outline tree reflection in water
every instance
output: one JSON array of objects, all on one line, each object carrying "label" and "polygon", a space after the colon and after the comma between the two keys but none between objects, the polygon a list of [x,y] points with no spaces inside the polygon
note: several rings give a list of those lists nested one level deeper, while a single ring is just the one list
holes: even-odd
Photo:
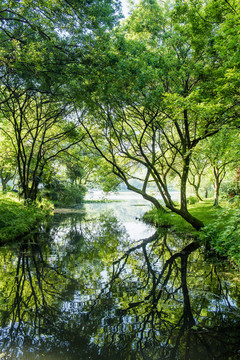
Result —
[{"label": "tree reflection in water", "polygon": [[204,261],[199,245],[195,242],[169,234],[165,231],[133,244],[115,218],[109,214],[101,216],[97,221],[85,221],[80,216],[59,216],[59,221],[36,238],[30,238],[18,247],[6,247],[1,249],[0,258],[2,269],[0,276],[0,305],[1,337],[0,342],[3,359],[97,359],[227,359],[239,359],[239,283],[230,272],[226,278],[223,266]]}]

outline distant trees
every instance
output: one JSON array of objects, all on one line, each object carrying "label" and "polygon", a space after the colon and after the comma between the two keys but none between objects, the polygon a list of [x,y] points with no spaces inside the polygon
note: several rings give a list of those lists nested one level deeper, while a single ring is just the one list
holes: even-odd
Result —
[{"label": "distant trees", "polygon": [[204,180],[205,184],[211,184],[214,190],[214,206],[219,206],[220,187],[227,175],[232,173],[238,167],[240,150],[240,138],[238,129],[227,127],[223,127],[218,133],[211,137],[204,140],[195,148],[191,158],[191,162],[189,170],[189,175],[188,182],[194,189],[195,194],[198,200],[202,200],[199,192],[202,185],[202,181]]},{"label": "distant trees", "polygon": [[218,206],[219,204],[220,187],[227,173],[231,170],[236,169],[239,164],[240,148],[240,139],[239,132],[235,130],[227,128],[223,128],[219,133],[213,137],[215,138],[208,139],[204,144],[202,151],[211,169],[213,174],[214,186],[214,206]]},{"label": "distant trees", "polygon": [[201,183],[203,178],[206,174],[206,170],[208,167],[208,161],[200,149],[199,151],[195,151],[192,155],[189,170],[188,182],[194,189],[195,194],[198,201],[202,201],[202,198],[199,192],[200,192]]},{"label": "distant trees", "polygon": [[14,179],[16,175],[16,169],[17,171],[16,164],[16,160],[13,155],[9,150],[8,148],[1,148],[0,163],[0,178],[3,192],[6,191],[8,182]]}]

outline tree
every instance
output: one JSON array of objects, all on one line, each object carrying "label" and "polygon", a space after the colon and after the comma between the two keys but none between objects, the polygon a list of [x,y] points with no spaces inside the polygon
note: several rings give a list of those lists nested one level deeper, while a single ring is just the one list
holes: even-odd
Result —
[{"label": "tree", "polygon": [[40,93],[35,91],[24,91],[13,88],[8,83],[8,92],[2,93],[2,97],[6,95],[1,107],[2,119],[2,123],[1,130],[11,143],[14,151],[18,169],[18,173],[21,193],[25,200],[35,201],[37,196],[38,187],[47,164],[58,156],[64,151],[82,140],[83,136],[75,131],[76,125],[70,121],[65,121],[65,118],[69,113],[68,103],[57,102],[55,98]]},{"label": "tree", "polygon": [[11,180],[13,180],[16,174],[17,166],[16,162],[16,158],[14,156],[13,150],[11,144],[11,142],[6,137],[2,136],[1,135],[0,142],[0,178],[2,185],[2,192],[6,191],[7,185],[7,183]]},{"label": "tree", "polygon": [[202,202],[202,199],[199,193],[200,188],[203,175],[205,174],[208,163],[207,159],[206,158],[205,159],[200,149],[200,151],[196,151],[192,154],[190,167],[189,168],[189,174],[188,181],[190,185],[194,188],[195,194],[198,200]]},{"label": "tree", "polygon": [[[58,0],[51,2],[44,0],[27,0],[23,2],[7,0],[2,0],[0,15],[0,37],[1,51],[0,56],[1,96],[0,100],[1,108],[2,131],[12,142],[17,160],[20,182],[24,198],[35,199],[39,182],[48,162],[78,141],[74,137],[70,142],[69,137],[74,131],[74,125],[69,122],[70,105],[69,98],[73,97],[76,91],[78,97],[86,96],[85,84],[90,73],[93,61],[109,37],[109,31],[120,18],[120,6],[118,0],[83,1],[71,0]],[[75,80],[76,72],[78,76],[78,85],[77,89]],[[9,131],[7,121],[11,124]]]},{"label": "tree", "polygon": [[91,146],[89,139],[85,136],[82,141],[70,148],[66,151],[62,152],[61,156],[57,160],[58,166],[60,165],[64,174],[60,174],[60,177],[65,179],[66,181],[70,181],[72,185],[81,187],[96,188],[101,188],[104,192],[108,192],[117,190],[120,184],[120,179],[118,178],[112,173],[110,165],[102,159],[102,158],[93,146]]},{"label": "tree", "polygon": [[239,163],[240,147],[240,140],[238,131],[231,129],[227,128],[223,128],[220,132],[210,139],[207,139],[203,145],[202,150],[212,169],[214,182],[214,206],[218,206],[219,204],[220,187],[226,175],[228,170],[233,169],[237,167]]},{"label": "tree", "polygon": [[[139,1],[124,25],[115,32],[110,51],[102,56],[108,66],[95,74],[99,79],[97,89],[88,106],[88,113],[78,112],[78,119],[102,157],[112,165],[113,172],[126,184],[129,189],[139,193],[146,199],[152,202],[158,208],[162,208],[159,200],[148,193],[148,184],[154,182],[167,208],[180,215],[198,230],[203,227],[203,223],[188,212],[186,191],[192,154],[197,144],[217,133],[223,125],[234,121],[237,117],[239,100],[237,96],[230,102],[223,97],[218,96],[219,87],[218,83],[225,70],[218,57],[214,56],[212,43],[216,36],[216,23],[207,21],[201,17],[205,10],[204,3],[195,4],[179,2],[163,7],[156,1]],[[175,205],[168,188],[168,179],[175,176],[180,179],[180,208]],[[131,179],[141,178],[142,188],[136,188],[131,183]],[[99,138],[99,133],[103,134],[105,141]]]},{"label": "tree", "polygon": [[74,82],[73,73],[77,73],[84,79],[86,68],[91,67],[91,59],[97,50],[100,37],[107,39],[107,32],[115,24],[119,17],[120,6],[118,0],[85,0],[80,2],[76,0],[58,0],[54,1],[40,0],[27,0],[23,2],[8,0],[2,0],[0,16],[1,70],[1,77],[12,76],[20,78],[24,83],[25,87],[51,92],[58,91],[66,92],[67,81]]}]

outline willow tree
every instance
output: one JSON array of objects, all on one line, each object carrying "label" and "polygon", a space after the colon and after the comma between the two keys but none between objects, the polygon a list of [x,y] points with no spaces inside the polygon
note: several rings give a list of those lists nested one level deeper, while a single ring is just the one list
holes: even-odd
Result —
[{"label": "willow tree", "polygon": [[[150,182],[155,183],[167,208],[180,215],[197,229],[202,227],[203,223],[188,212],[186,192],[192,153],[198,143],[216,134],[222,126],[237,119],[239,99],[236,95],[232,101],[221,95],[222,86],[219,87],[219,82],[223,81],[226,69],[214,43],[221,30],[215,21],[207,21],[204,3],[178,2],[163,6],[156,0],[144,0],[139,2],[125,23],[117,29],[113,38],[111,51],[102,55],[101,61],[105,64],[104,68],[95,69],[97,81],[97,91],[88,104],[88,113],[78,113],[79,120],[85,128],[93,143],[104,159],[112,165],[113,172],[121,178],[130,189],[141,194],[160,209],[160,202],[148,192]],[[168,189],[168,177],[178,177],[180,184],[180,207],[176,206]],[[136,177],[143,182],[140,188],[134,187],[130,181]],[[104,140],[99,138],[99,134],[103,134]]]}]

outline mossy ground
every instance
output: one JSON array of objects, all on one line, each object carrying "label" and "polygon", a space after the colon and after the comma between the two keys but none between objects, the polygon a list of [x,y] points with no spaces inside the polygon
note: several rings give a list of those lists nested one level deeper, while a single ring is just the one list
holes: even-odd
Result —
[{"label": "mossy ground", "polygon": [[37,203],[32,205],[26,206],[23,201],[19,199],[17,195],[10,193],[0,195],[0,242],[2,243],[15,240],[16,239],[31,231],[36,225],[41,223],[51,211],[51,207],[49,203]]}]

